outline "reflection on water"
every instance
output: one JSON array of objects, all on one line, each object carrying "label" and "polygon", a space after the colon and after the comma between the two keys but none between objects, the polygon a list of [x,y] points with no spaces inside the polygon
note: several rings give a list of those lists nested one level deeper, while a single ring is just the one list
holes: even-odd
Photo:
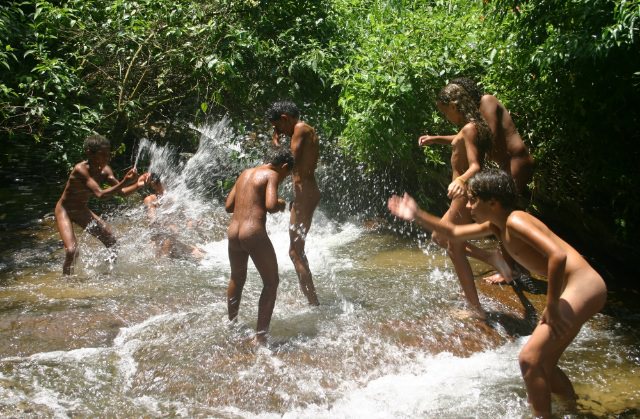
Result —
[{"label": "reflection on water", "polygon": [[[13,252],[3,254],[0,275],[0,416],[111,416],[115,417],[166,416],[235,418],[254,417],[374,417],[529,417],[526,395],[517,362],[517,356],[546,297],[532,288],[516,293],[511,287],[487,286],[478,281],[482,302],[491,314],[487,324],[460,317],[461,299],[458,283],[444,252],[432,246],[418,248],[415,243],[384,232],[365,229],[357,223],[331,221],[319,210],[308,237],[307,253],[322,306],[308,307],[288,256],[288,213],[270,216],[267,227],[278,257],[281,282],[271,327],[270,347],[254,350],[246,343],[254,332],[261,281],[251,263],[237,326],[227,322],[225,292],[229,273],[225,235],[228,216],[219,202],[182,193],[176,194],[169,214],[184,213],[202,222],[181,238],[206,250],[206,257],[199,262],[157,257],[149,238],[147,216],[137,202],[108,217],[119,238],[118,260],[113,265],[106,261],[108,253],[95,238],[77,230],[82,253],[74,277],[61,277],[62,251],[52,218],[20,232],[34,239],[25,246],[16,241]],[[581,399],[579,417],[598,417],[639,414],[640,390],[639,314],[613,299],[605,312],[588,323],[561,360]],[[180,190],[180,173],[166,172],[174,191]],[[474,270],[480,275],[487,267],[474,264]],[[556,413],[567,412],[556,402]]]}]

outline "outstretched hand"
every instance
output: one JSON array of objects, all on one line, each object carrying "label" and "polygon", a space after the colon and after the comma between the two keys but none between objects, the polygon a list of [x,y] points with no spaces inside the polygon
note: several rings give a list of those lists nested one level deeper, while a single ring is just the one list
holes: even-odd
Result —
[{"label": "outstretched hand", "polygon": [[406,192],[402,197],[395,195],[389,198],[388,203],[388,208],[392,215],[407,221],[414,221],[418,208],[416,201],[408,194]]},{"label": "outstretched hand", "polygon": [[128,181],[129,181],[137,177],[138,175],[136,168],[132,168],[125,174],[124,179]]},{"label": "outstretched hand", "polygon": [[433,140],[431,136],[429,135],[424,135],[418,138],[418,144],[421,148],[422,147],[429,145],[433,143]]},{"label": "outstretched hand", "polygon": [[569,321],[561,314],[558,305],[547,305],[543,312],[539,324],[546,324],[550,327],[552,336],[557,339],[565,336],[569,333],[571,325]]}]

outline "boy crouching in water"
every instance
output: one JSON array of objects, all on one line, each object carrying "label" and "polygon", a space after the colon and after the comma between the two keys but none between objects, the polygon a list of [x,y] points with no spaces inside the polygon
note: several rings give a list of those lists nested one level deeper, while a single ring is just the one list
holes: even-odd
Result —
[{"label": "boy crouching in water", "polygon": [[551,417],[551,392],[570,401],[577,398],[571,382],[557,364],[561,355],[577,334],[584,323],[603,308],[607,294],[606,285],[601,277],[576,250],[552,232],[539,220],[526,212],[514,210],[516,199],[515,183],[505,171],[491,170],[476,174],[468,184],[468,207],[476,224],[462,225],[448,225],[440,223],[440,219],[418,208],[415,200],[405,193],[404,197],[393,196],[389,199],[388,208],[393,215],[408,221],[415,221],[423,228],[440,233],[453,240],[469,240],[494,235],[502,241],[507,252],[520,264],[533,273],[548,277],[547,305],[543,312],[539,323],[519,354],[519,361],[529,400],[536,417]]},{"label": "boy crouching in water", "polygon": [[[126,184],[134,181],[137,174],[135,169],[131,169],[120,182],[116,179],[111,168],[108,164],[111,157],[110,141],[102,135],[91,135],[84,140],[84,151],[88,159],[75,165],[69,177],[61,197],[55,206],[55,216],[58,230],[63,241],[65,252],[65,260],[63,264],[63,274],[68,275],[72,273],[72,269],[78,254],[77,242],[72,223],[75,223],[97,238],[108,248],[116,245],[116,240],[108,225],[104,220],[89,209],[88,202],[90,197],[94,196],[100,199],[110,197],[116,194],[126,195],[137,189],[137,183],[125,187]],[[107,183],[112,186],[107,189],[100,188],[102,183]]]},{"label": "boy crouching in water", "polygon": [[248,258],[251,258],[262,279],[263,287],[259,300],[257,327],[255,343],[266,344],[269,326],[275,303],[279,281],[277,258],[265,227],[267,212],[273,213],[285,210],[285,200],[278,198],[278,185],[291,173],[294,163],[294,157],[287,148],[278,147],[271,150],[267,158],[268,163],[257,167],[243,170],[226,199],[225,208],[228,213],[234,213],[227,231],[229,256],[231,275],[227,291],[228,315],[229,320],[233,321],[237,318],[243,289],[246,280]]}]

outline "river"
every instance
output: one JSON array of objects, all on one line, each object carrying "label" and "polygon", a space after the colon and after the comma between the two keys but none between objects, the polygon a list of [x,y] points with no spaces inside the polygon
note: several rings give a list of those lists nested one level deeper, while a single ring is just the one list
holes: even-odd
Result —
[{"label": "river", "polygon": [[[426,241],[418,241],[352,218],[335,222],[319,207],[307,240],[307,253],[321,305],[310,308],[298,287],[296,275],[288,256],[288,212],[269,216],[267,227],[279,260],[280,284],[267,347],[253,349],[247,342],[254,332],[261,281],[251,261],[237,325],[226,319],[226,290],[229,274],[225,235],[228,218],[222,202],[197,197],[203,183],[193,181],[205,162],[214,168],[213,155],[225,160],[225,153],[198,153],[176,171],[162,148],[150,154],[148,167],[162,173],[174,195],[167,211],[180,226],[181,240],[200,247],[206,256],[199,260],[157,256],[142,203],[132,199],[105,215],[119,238],[117,261],[109,261],[109,253],[94,237],[76,229],[82,251],[73,276],[62,277],[63,250],[52,216],[46,215],[4,232],[0,255],[0,415],[4,417],[61,417],[372,418],[508,418],[531,417],[516,357],[544,305],[544,280],[534,279],[518,288],[485,285],[480,278],[488,267],[473,263],[482,304],[491,313],[486,323],[461,317],[462,299],[458,282],[445,252]],[[640,307],[635,293],[612,291],[606,308],[586,325],[560,361],[580,396],[576,411],[555,400],[553,409],[559,417],[636,417],[640,415]],[[198,220],[187,229],[185,219]]]}]

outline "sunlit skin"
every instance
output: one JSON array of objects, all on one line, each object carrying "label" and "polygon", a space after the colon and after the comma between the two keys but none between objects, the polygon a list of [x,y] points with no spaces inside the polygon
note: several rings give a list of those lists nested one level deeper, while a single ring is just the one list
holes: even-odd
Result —
[{"label": "sunlit skin", "polygon": [[225,210],[233,215],[227,230],[229,259],[231,268],[231,275],[227,291],[228,317],[232,322],[237,318],[243,289],[246,281],[248,257],[251,258],[262,279],[263,287],[259,301],[256,339],[255,344],[266,344],[267,335],[276,299],[279,280],[277,258],[265,227],[267,214],[285,210],[286,202],[278,197],[278,186],[290,172],[288,164],[277,166],[269,164],[243,171],[226,199]]},{"label": "sunlit skin", "polygon": [[[465,123],[465,118],[457,108],[455,102],[447,103],[437,102],[437,107],[450,122],[461,127],[460,131],[455,135],[450,143],[452,150],[451,156],[452,180],[448,187],[448,196],[452,200],[449,208],[442,218],[442,222],[456,225],[472,223],[472,219],[466,206],[466,181],[481,169],[480,159],[475,141],[478,132],[475,123],[471,122]],[[447,250],[452,261],[466,299],[473,310],[476,317],[484,318],[485,314],[480,303],[475,285],[473,272],[466,256],[473,257],[493,266],[506,277],[511,278],[511,271],[499,252],[495,251],[491,252],[463,242],[450,242],[435,231],[432,236],[433,241]]]},{"label": "sunlit skin", "polygon": [[315,172],[319,156],[319,140],[314,128],[299,119],[287,114],[281,114],[277,121],[270,121],[274,129],[273,141],[274,145],[279,145],[279,135],[284,134],[291,137],[291,143],[290,148],[295,160],[295,166],[292,173],[292,178],[294,193],[294,198],[290,208],[290,245],[289,254],[297,274],[302,292],[306,297],[310,305],[320,305],[305,252],[306,236],[311,226],[313,214],[320,201],[320,191],[315,176]]},{"label": "sunlit skin", "polygon": [[519,354],[519,363],[528,393],[528,398],[536,417],[551,418],[551,393],[573,402],[577,397],[570,381],[557,364],[564,350],[575,337],[584,323],[603,308],[607,294],[605,282],[577,251],[547,228],[540,220],[523,211],[511,211],[494,199],[483,200],[469,195],[467,206],[476,223],[465,225],[453,225],[441,222],[439,218],[420,209],[413,198],[406,194],[402,197],[392,196],[388,202],[389,211],[397,217],[409,221],[415,221],[424,229],[437,232],[452,241],[460,242],[494,235],[502,240],[506,250],[515,260],[533,273],[546,277],[548,281],[547,304],[537,326]]},{"label": "sunlit skin", "polygon": [[[534,162],[512,119],[510,114],[504,106],[495,96],[486,94],[481,97],[479,107],[480,113],[487,123],[493,135],[493,144],[489,158],[498,164],[500,168],[510,174],[514,179],[518,193],[523,194],[533,178]],[[450,145],[456,135],[424,135],[418,138],[418,145],[422,147],[433,144]],[[513,282],[511,278],[499,272],[484,279],[491,283],[500,284]],[[506,254],[507,261],[513,268],[517,267]],[[438,106],[439,110],[451,121],[450,117],[445,114],[445,110]]]},{"label": "sunlit skin", "polygon": [[[65,253],[65,260],[63,264],[63,274],[68,275],[72,273],[74,264],[78,254],[77,242],[72,223],[75,223],[97,238],[107,247],[111,247],[116,244],[116,240],[109,226],[97,215],[88,208],[88,200],[93,196],[100,199],[110,197],[116,194],[121,194],[125,195],[137,189],[137,184],[124,187],[127,183],[132,182],[137,176],[135,169],[130,169],[120,182],[116,179],[109,165],[111,155],[109,147],[104,147],[94,153],[86,149],[87,160],[79,163],[74,166],[61,197],[57,203],[55,209],[56,224],[64,245]],[[105,183],[113,186],[103,190],[100,185]]]}]

